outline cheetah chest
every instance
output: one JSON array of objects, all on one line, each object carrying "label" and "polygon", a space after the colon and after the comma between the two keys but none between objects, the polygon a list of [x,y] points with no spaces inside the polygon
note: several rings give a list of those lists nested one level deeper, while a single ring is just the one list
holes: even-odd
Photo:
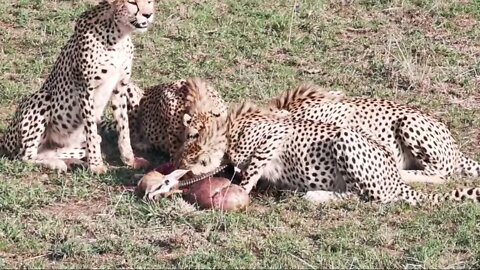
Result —
[{"label": "cheetah chest", "polygon": [[94,99],[94,113],[96,121],[100,121],[107,103],[110,101],[113,92],[120,84],[124,79],[128,80],[131,71],[132,61],[132,56],[120,50],[119,52],[114,51],[105,55],[101,61],[99,66],[97,69],[95,78],[98,82],[97,86],[95,87],[93,101]]}]

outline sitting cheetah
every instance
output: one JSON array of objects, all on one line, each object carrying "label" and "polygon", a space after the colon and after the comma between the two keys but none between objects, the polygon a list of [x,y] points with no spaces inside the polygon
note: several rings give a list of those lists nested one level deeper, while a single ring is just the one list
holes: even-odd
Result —
[{"label": "sitting cheetah", "polygon": [[[191,78],[186,80],[181,80],[168,84],[163,84],[152,87],[148,89],[142,95],[140,89],[132,85],[129,89],[129,106],[131,111],[129,114],[132,143],[134,148],[140,150],[145,151],[153,148],[168,153],[172,159],[177,152],[181,144],[188,139],[194,139],[195,136],[202,127],[201,125],[190,126],[190,123],[202,123],[207,121],[211,118],[226,116],[227,106],[219,94],[206,80],[199,78]],[[107,131],[112,130],[117,123],[113,122],[110,124],[103,122],[102,126],[103,130]]]},{"label": "sitting cheetah", "polygon": [[450,194],[425,194],[416,191],[402,181],[391,152],[382,145],[358,132],[354,128],[337,126],[308,120],[299,119],[260,108],[248,103],[243,103],[229,110],[228,117],[222,117],[210,122],[192,143],[184,145],[179,161],[179,168],[189,170],[196,175],[212,171],[224,162],[238,166],[244,173],[244,179],[241,184],[247,192],[251,191],[261,177],[271,181],[283,187],[307,193],[307,198],[322,202],[344,197],[349,194],[358,194],[360,197],[384,203],[398,201],[404,201],[410,204],[437,202],[448,199],[455,200],[471,199],[480,203],[480,188],[468,188],[455,190]]},{"label": "sitting cheetah", "polygon": [[355,97],[349,98],[336,91],[326,91],[317,86],[311,85],[303,85],[295,89],[286,91],[270,101],[270,106],[279,109],[288,110],[296,119],[308,119],[343,126],[356,126],[371,134],[375,138],[393,152],[397,165],[401,171],[402,179],[407,182],[427,182],[440,183],[444,181],[444,177],[448,176],[455,172],[461,173],[467,176],[476,177],[480,175],[480,164],[464,156],[459,150],[448,128],[442,123],[431,116],[416,109],[387,100]]},{"label": "sitting cheetah", "polygon": [[154,0],[104,0],[86,12],[77,20],[74,33],[61,52],[50,74],[40,90],[22,100],[1,142],[1,150],[11,157],[61,170],[68,169],[64,159],[81,159],[85,157],[91,171],[101,173],[106,171],[100,151],[100,137],[97,133],[97,125],[109,100],[111,99],[115,117],[119,123],[118,128],[120,134],[118,143],[122,161],[128,165],[135,166],[135,159],[131,148],[126,106],[126,98],[125,89],[128,84],[131,73],[134,47],[130,36],[133,31],[145,32],[153,21]]}]

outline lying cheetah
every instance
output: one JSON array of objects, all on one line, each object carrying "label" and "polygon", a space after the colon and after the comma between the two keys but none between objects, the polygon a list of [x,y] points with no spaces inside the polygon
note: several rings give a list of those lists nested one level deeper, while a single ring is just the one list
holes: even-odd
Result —
[{"label": "lying cheetah", "polygon": [[402,179],[407,182],[427,182],[440,183],[444,181],[444,177],[448,176],[455,172],[461,173],[467,176],[476,177],[480,175],[480,164],[464,156],[459,150],[448,128],[442,123],[431,116],[416,109],[387,100],[355,97],[351,98],[345,96],[340,92],[324,90],[317,86],[311,85],[303,85],[295,89],[284,92],[277,97],[272,99],[269,104],[272,107],[289,111],[296,119],[308,119],[343,126],[356,126],[366,131],[393,152],[397,165],[401,171]]},{"label": "lying cheetah", "polygon": [[119,123],[118,128],[120,134],[118,143],[122,161],[128,165],[135,166],[135,159],[131,148],[127,115],[125,88],[128,84],[131,74],[134,47],[130,36],[133,31],[145,32],[153,21],[154,0],[103,0],[96,6],[87,11],[77,20],[74,33],[61,52],[50,74],[40,90],[23,99],[1,142],[1,148],[8,156],[59,170],[66,170],[67,166],[63,159],[81,159],[85,157],[91,171],[101,173],[106,171],[101,154],[100,137],[97,133],[97,125],[109,100],[111,99],[115,117]]},{"label": "lying cheetah", "polygon": [[[132,142],[134,149],[145,151],[153,148],[168,153],[173,159],[181,144],[186,140],[194,139],[195,135],[203,128],[201,125],[190,125],[190,123],[202,123],[208,121],[213,117],[226,116],[227,106],[219,94],[206,80],[199,78],[191,78],[186,80],[181,80],[168,84],[163,84],[152,87],[146,90],[142,95],[139,88],[133,85],[129,89],[129,106],[131,110],[129,114]],[[104,122],[101,127],[106,131],[112,130],[116,125],[115,121],[110,124]]]},{"label": "lying cheetah", "polygon": [[196,175],[212,171],[223,163],[232,163],[244,171],[244,179],[241,184],[247,192],[251,191],[261,177],[271,181],[285,188],[306,192],[307,198],[322,202],[344,197],[349,194],[358,194],[360,197],[384,203],[398,201],[404,201],[413,205],[424,202],[436,203],[443,200],[458,200],[471,199],[480,203],[480,188],[459,189],[447,194],[424,194],[414,190],[402,181],[393,156],[384,146],[369,138],[361,135],[355,128],[338,126],[281,115],[248,103],[243,103],[229,110],[228,117],[218,118],[201,131],[197,140],[183,147],[179,162],[180,168],[190,170]]}]

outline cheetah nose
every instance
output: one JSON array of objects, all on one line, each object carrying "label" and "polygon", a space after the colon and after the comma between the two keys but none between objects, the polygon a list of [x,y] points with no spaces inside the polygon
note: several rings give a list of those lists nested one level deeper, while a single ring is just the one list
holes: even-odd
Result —
[{"label": "cheetah nose", "polygon": [[149,19],[152,15],[154,13],[147,13],[149,14],[146,13],[141,14],[146,18]]}]

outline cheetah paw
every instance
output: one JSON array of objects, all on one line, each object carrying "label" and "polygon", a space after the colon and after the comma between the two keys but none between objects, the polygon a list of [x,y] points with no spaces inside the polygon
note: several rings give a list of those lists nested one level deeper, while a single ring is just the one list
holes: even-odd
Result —
[{"label": "cheetah paw", "polygon": [[96,174],[104,174],[106,173],[108,169],[106,168],[108,167],[103,164],[99,164],[101,165],[90,165],[89,167],[90,171]]},{"label": "cheetah paw", "polygon": [[314,191],[309,191],[302,197],[305,199],[315,204],[321,204],[347,198],[347,197],[352,195],[352,193],[348,192],[339,193],[337,192],[318,190],[312,190]]},{"label": "cheetah paw", "polygon": [[79,159],[71,158],[66,159],[62,160],[64,161],[68,168],[68,169],[72,169],[73,166],[79,165],[82,166],[80,165],[85,165],[86,162],[83,161]]},{"label": "cheetah paw", "polygon": [[133,158],[133,161],[125,162],[125,164],[131,168],[136,169],[134,170],[141,169],[146,169],[150,168],[150,162],[147,160],[141,157],[137,157]]},{"label": "cheetah paw", "polygon": [[59,172],[67,172],[68,168],[68,166],[63,160],[57,159],[50,159],[47,161],[42,162],[44,166],[50,169],[55,170]]},{"label": "cheetah paw", "polygon": [[150,167],[151,165],[149,161],[141,157],[135,157],[133,162],[130,162],[132,163],[128,165],[134,169],[146,169]]}]

